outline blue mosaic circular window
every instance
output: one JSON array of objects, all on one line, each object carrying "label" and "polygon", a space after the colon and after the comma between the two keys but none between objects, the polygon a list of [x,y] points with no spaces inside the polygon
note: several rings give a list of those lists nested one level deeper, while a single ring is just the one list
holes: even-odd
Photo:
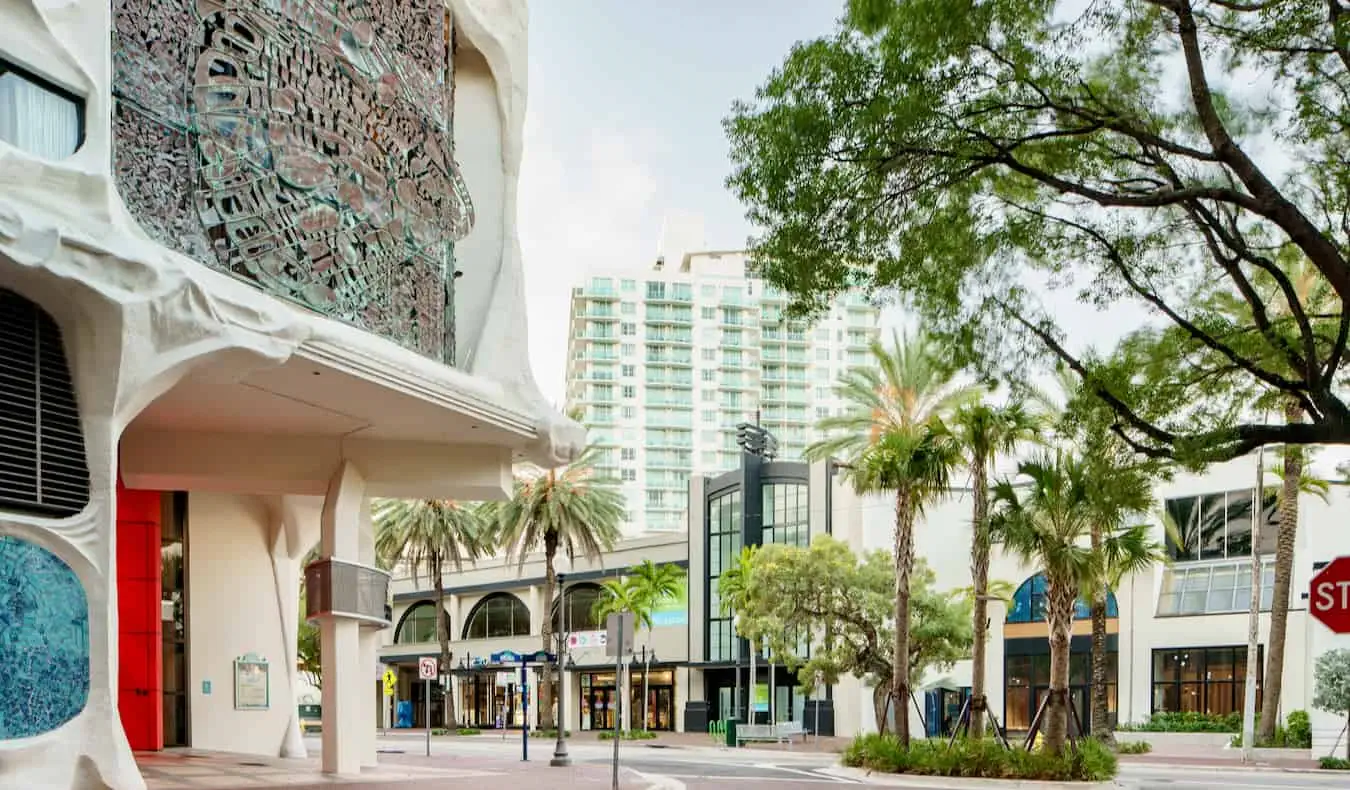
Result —
[{"label": "blue mosaic circular window", "polygon": [[35,736],[53,730],[78,715],[85,707],[89,692],[89,645],[88,608],[84,590],[74,571],[59,557],[32,543],[9,536],[0,536],[0,740]]}]

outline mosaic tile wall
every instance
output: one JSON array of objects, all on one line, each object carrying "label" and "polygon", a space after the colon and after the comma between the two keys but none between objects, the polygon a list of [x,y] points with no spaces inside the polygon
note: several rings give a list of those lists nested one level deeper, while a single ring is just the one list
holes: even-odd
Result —
[{"label": "mosaic tile wall", "polygon": [[84,589],[73,571],[58,557],[39,546],[13,537],[0,535],[0,740],[29,737],[53,730],[84,710],[89,694],[89,646],[88,609]]},{"label": "mosaic tile wall", "polygon": [[453,242],[467,234],[473,223],[472,205],[453,155],[452,27],[442,2],[435,0],[113,0],[114,168],[119,191],[138,221],[158,241],[275,294],[386,337],[434,359],[453,363]]}]

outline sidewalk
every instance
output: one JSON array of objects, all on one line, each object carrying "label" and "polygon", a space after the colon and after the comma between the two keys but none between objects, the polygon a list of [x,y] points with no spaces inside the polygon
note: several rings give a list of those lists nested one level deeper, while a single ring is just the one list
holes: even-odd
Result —
[{"label": "sidewalk", "polygon": [[1243,763],[1238,755],[1231,756],[1211,753],[1203,754],[1156,754],[1150,753],[1137,755],[1118,755],[1118,761],[1122,766],[1133,765],[1143,765],[1153,767],[1216,768],[1227,770],[1255,770],[1320,771],[1318,761],[1307,757],[1257,755],[1257,759],[1251,763]]},{"label": "sidewalk", "polygon": [[[752,748],[757,751],[777,751],[807,753],[840,753],[852,742],[853,738],[806,736],[804,740],[800,737],[790,744],[757,742],[741,748]],[[715,747],[722,745],[707,733],[681,733],[660,731],[655,739],[622,741],[622,748],[635,748],[639,747],[664,748]],[[501,731],[484,729],[480,735],[461,736],[457,735],[433,736],[433,742],[449,742],[482,739],[502,739]],[[425,730],[380,730],[381,738],[425,740]],[[599,743],[599,734],[594,731],[574,731],[567,739],[568,743]],[[521,737],[520,730],[507,730],[505,740],[519,743]],[[554,739],[542,739],[532,731],[530,737],[532,745],[538,740],[545,740],[550,749]]]},{"label": "sidewalk", "polygon": [[[259,790],[263,788],[369,790],[483,790],[490,786],[518,788],[610,788],[612,775],[608,766],[591,764],[551,769],[544,754],[530,762],[471,756],[447,758],[400,754],[379,754],[379,767],[365,770],[360,778],[335,778],[324,775],[317,759],[285,760],[191,750],[170,750],[159,753],[137,755],[137,762],[150,790]],[[621,771],[620,786],[624,790],[648,790],[654,782],[627,769]]]}]

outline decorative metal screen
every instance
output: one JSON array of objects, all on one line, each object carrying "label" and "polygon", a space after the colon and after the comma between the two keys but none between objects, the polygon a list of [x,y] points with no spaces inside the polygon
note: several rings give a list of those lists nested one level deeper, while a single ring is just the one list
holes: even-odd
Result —
[{"label": "decorative metal screen", "polygon": [[120,193],[142,226],[157,240],[272,293],[386,337],[432,358],[453,363],[453,244],[473,226],[472,206],[452,151],[452,24],[442,2],[431,0],[113,0],[114,168]]},{"label": "decorative metal screen", "polygon": [[89,503],[90,483],[81,423],[59,329],[53,319],[35,304],[10,290],[0,288],[0,510],[16,510],[61,518],[80,512]]},{"label": "decorative metal screen", "polygon": [[328,615],[361,620],[368,624],[382,628],[391,626],[391,612],[387,605],[390,574],[372,567],[329,558],[318,560],[305,568],[306,598],[306,615],[308,619]]}]

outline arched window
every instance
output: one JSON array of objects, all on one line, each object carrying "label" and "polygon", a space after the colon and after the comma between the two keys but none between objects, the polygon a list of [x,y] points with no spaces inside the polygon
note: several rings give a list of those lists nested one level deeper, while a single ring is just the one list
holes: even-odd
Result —
[{"label": "arched window", "polygon": [[558,600],[554,602],[551,612],[555,631],[573,632],[603,630],[605,624],[594,615],[595,604],[604,593],[599,585],[587,582],[569,586],[565,594],[566,606],[563,610],[563,617],[559,619],[559,609]]},{"label": "arched window", "polygon": [[[435,617],[436,605],[431,601],[422,601],[409,608],[403,615],[396,629],[395,644],[419,644],[437,641]],[[441,612],[445,620],[447,635],[451,632],[448,612]]]},{"label": "arched window", "polygon": [[484,598],[477,603],[467,618],[464,633],[464,639],[477,639],[525,636],[530,634],[530,617],[528,609],[520,599],[510,593],[494,593]]},{"label": "arched window", "polygon": [[[1007,623],[1045,622],[1045,602],[1047,590],[1047,581],[1044,574],[1037,574],[1024,581],[1014,594],[1006,620]],[[1081,620],[1091,619],[1090,602],[1081,597],[1075,603],[1074,619]],[[1118,604],[1114,594],[1107,591],[1106,612],[1108,618],[1118,618]]]}]

